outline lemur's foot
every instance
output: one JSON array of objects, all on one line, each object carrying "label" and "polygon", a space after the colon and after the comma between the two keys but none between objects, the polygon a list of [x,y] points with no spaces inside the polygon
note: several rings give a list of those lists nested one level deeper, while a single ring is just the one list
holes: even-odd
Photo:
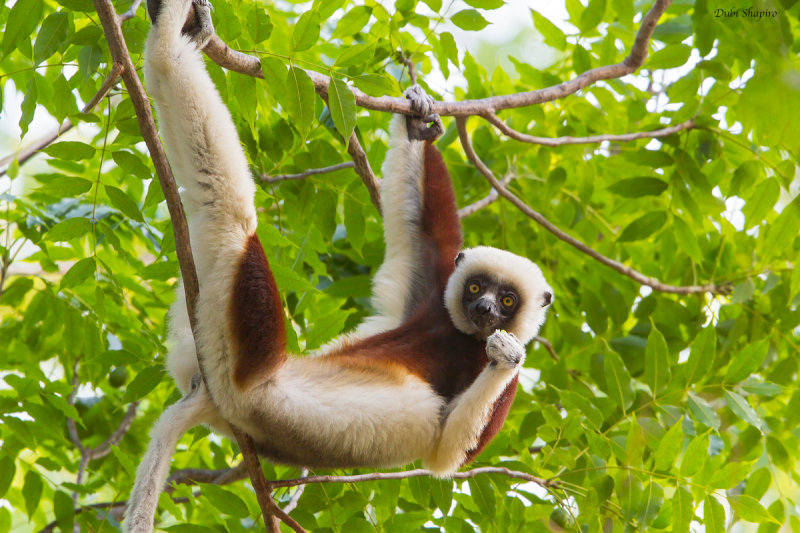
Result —
[{"label": "lemur's foot", "polygon": [[182,32],[187,35],[198,48],[203,49],[215,32],[210,14],[211,4],[208,0],[192,0],[194,16],[194,21],[191,13],[184,26]]},{"label": "lemur's foot", "polygon": [[525,348],[520,342],[514,334],[501,330],[496,330],[493,334],[488,337],[486,345],[486,353],[490,360],[490,365],[503,369],[515,369],[523,363],[526,355]]},{"label": "lemur's foot", "polygon": [[433,108],[434,100],[424,90],[421,86],[414,84],[405,91],[404,95],[410,102],[412,109],[417,116],[407,116],[407,127],[409,138],[413,140],[434,140],[443,134],[444,130],[439,115],[431,112]]}]

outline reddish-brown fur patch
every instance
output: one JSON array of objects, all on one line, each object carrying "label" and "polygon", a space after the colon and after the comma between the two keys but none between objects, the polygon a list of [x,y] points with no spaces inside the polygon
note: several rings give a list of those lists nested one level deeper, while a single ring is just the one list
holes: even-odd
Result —
[{"label": "reddish-brown fur patch", "polygon": [[245,390],[267,379],[287,359],[284,353],[285,345],[285,329],[282,302],[266,256],[255,232],[247,241],[234,282],[231,303],[231,317],[230,330],[233,343],[234,370],[233,375],[234,382],[241,390]]}]

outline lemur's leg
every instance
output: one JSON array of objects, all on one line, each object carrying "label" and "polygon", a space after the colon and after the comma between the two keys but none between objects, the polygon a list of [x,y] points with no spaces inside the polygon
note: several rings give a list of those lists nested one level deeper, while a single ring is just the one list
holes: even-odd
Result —
[{"label": "lemur's leg", "polygon": [[439,442],[433,455],[423,460],[425,466],[438,474],[443,475],[454,472],[465,462],[467,452],[475,448],[494,408],[496,401],[504,392],[509,382],[515,378],[525,357],[525,348],[513,334],[503,331],[497,331],[487,339],[486,350],[491,362],[467,389],[450,402]]},{"label": "lemur's leg", "polygon": [[[432,134],[441,134],[441,124],[437,117],[430,114],[433,100],[416,84],[404,93],[421,119],[409,119],[403,115],[395,115],[391,121],[389,147],[382,169],[381,194],[386,252],[384,262],[374,277],[372,302],[377,315],[368,319],[359,329],[360,334],[372,334],[398,326],[433,289],[431,267],[426,260],[427,255],[422,230],[422,219],[425,173],[425,143],[419,140]],[[435,123],[434,127],[427,129],[424,125],[426,121]],[[408,295],[399,299],[398,295]]]},{"label": "lemur's leg", "polygon": [[[238,411],[238,393],[266,380],[285,360],[283,354],[285,339],[282,303],[265,255],[255,234],[257,220],[254,205],[255,186],[232,119],[205,68],[200,49],[213,33],[208,2],[204,0],[149,0],[148,5],[154,24],[148,36],[145,53],[145,77],[156,108],[161,132],[175,177],[184,188],[183,199],[190,214],[190,233],[200,286],[198,309],[198,342],[211,394],[224,414]],[[193,351],[186,343],[187,335],[176,334],[178,349],[170,355],[169,368],[179,371],[185,381]],[[173,314],[176,323],[187,322],[179,310]]]},{"label": "lemur's leg", "polygon": [[149,533],[153,531],[153,523],[159,495],[163,489],[177,442],[184,433],[193,427],[209,421],[206,415],[214,410],[204,386],[200,383],[199,374],[194,382],[192,391],[182,399],[165,410],[150,433],[151,439],[146,453],[137,470],[136,480],[126,508],[123,530],[128,533]]}]

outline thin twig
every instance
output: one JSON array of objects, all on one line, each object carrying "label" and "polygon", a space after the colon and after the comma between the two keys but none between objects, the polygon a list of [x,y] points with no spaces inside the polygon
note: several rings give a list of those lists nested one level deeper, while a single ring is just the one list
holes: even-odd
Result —
[{"label": "thin twig", "polygon": [[[656,0],[651,8],[645,15],[630,53],[621,63],[591,69],[572,79],[554,86],[527,92],[489,97],[481,99],[453,102],[435,101],[431,112],[444,116],[465,116],[480,115],[505,109],[524,107],[560,99],[574,93],[598,81],[618,78],[634,72],[642,65],[647,55],[649,42],[658,20],[673,0]],[[204,49],[205,54],[221,67],[252,76],[263,77],[259,58],[231,49],[215,35]],[[355,88],[351,88],[358,106],[368,109],[411,115],[415,114],[408,100],[397,97],[372,97]],[[306,71],[313,82],[317,93],[327,99],[329,76],[313,71]]]},{"label": "thin twig", "polygon": [[491,189],[487,196],[458,210],[457,214],[459,218],[464,218],[491,204],[497,200],[499,196],[497,190]]},{"label": "thin twig", "polygon": [[605,256],[594,250],[582,242],[572,237],[551,223],[539,213],[535,211],[511,192],[498,181],[492,172],[475,153],[471,144],[466,128],[466,117],[457,117],[456,121],[462,146],[469,160],[473,163],[500,195],[507,199],[521,211],[558,238],[603,264],[630,278],[639,283],[650,287],[657,291],[678,294],[711,293],[726,293],[731,289],[726,284],[718,285],[711,283],[703,285],[677,286],[665,284],[658,280],[645,275],[619,262]]},{"label": "thin twig", "polygon": [[169,485],[180,484],[193,485],[199,483],[212,483],[218,485],[226,485],[246,478],[248,475],[245,463],[241,462],[237,466],[230,468],[215,470],[189,468],[177,470],[170,475],[166,483],[169,491]]},{"label": "thin twig", "polygon": [[[395,472],[378,472],[367,474],[339,476],[327,475],[306,477],[272,482],[273,488],[298,486],[307,484],[318,483],[355,483],[368,481],[405,479],[414,477],[435,476],[433,472],[423,469],[416,469],[407,471]],[[545,479],[523,472],[501,467],[479,467],[467,471],[457,472],[448,477],[452,479],[466,479],[485,474],[497,474],[534,483],[544,488],[551,488],[556,487],[560,484],[555,480]]]},{"label": "thin twig", "polygon": [[372,170],[366,155],[358,140],[355,132],[353,132],[350,137],[347,149],[354,163],[355,170],[368,190],[371,201],[378,211],[381,212],[380,189],[380,184]]},{"label": "thin twig", "polygon": [[518,141],[552,147],[564,145],[599,143],[606,141],[613,142],[628,142],[638,139],[664,137],[688,129],[695,128],[694,120],[690,119],[680,124],[656,130],[623,134],[606,134],[583,137],[564,136],[553,138],[533,136],[525,134],[511,128],[491,111],[481,116],[496,127],[505,135]]},{"label": "thin twig", "polygon": [[[64,123],[56,130],[15,154],[10,155],[4,158],[0,163],[4,167],[0,172],[0,177],[6,174],[11,162],[16,158],[20,166],[41,150],[53,142],[59,137],[74,127],[74,124],[67,118]],[[81,110],[82,113],[87,113],[93,110],[96,105],[104,98],[113,87],[122,73],[122,66],[117,63],[113,63],[111,72],[107,75],[98,91],[84,106]]]},{"label": "thin twig", "polygon": [[533,340],[541,344],[546,350],[554,361],[559,361],[559,357],[553,347],[551,342],[547,339],[538,335],[533,338]]},{"label": "thin twig", "polygon": [[259,180],[266,183],[275,183],[283,181],[296,180],[304,179],[313,175],[317,175],[334,172],[340,170],[348,168],[354,168],[355,164],[353,161],[349,161],[326,167],[316,168],[309,169],[303,172],[294,174],[286,174],[270,176],[265,174],[258,175]]},{"label": "thin twig", "polygon": [[[288,503],[283,508],[284,512],[288,514],[296,508],[303,493],[307,485],[299,485],[291,497]],[[304,467],[301,471],[301,477],[308,477],[309,470]]]}]

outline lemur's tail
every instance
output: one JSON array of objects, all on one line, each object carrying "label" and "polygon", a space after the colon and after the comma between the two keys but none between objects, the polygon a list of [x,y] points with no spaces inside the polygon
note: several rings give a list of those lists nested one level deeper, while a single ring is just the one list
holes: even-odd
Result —
[{"label": "lemur's tail", "polygon": [[183,434],[190,429],[205,422],[205,414],[214,410],[206,392],[201,389],[193,392],[165,410],[150,433],[151,439],[146,453],[137,470],[136,480],[125,512],[124,529],[125,533],[151,533],[159,496],[164,487],[172,457],[178,441]]}]

